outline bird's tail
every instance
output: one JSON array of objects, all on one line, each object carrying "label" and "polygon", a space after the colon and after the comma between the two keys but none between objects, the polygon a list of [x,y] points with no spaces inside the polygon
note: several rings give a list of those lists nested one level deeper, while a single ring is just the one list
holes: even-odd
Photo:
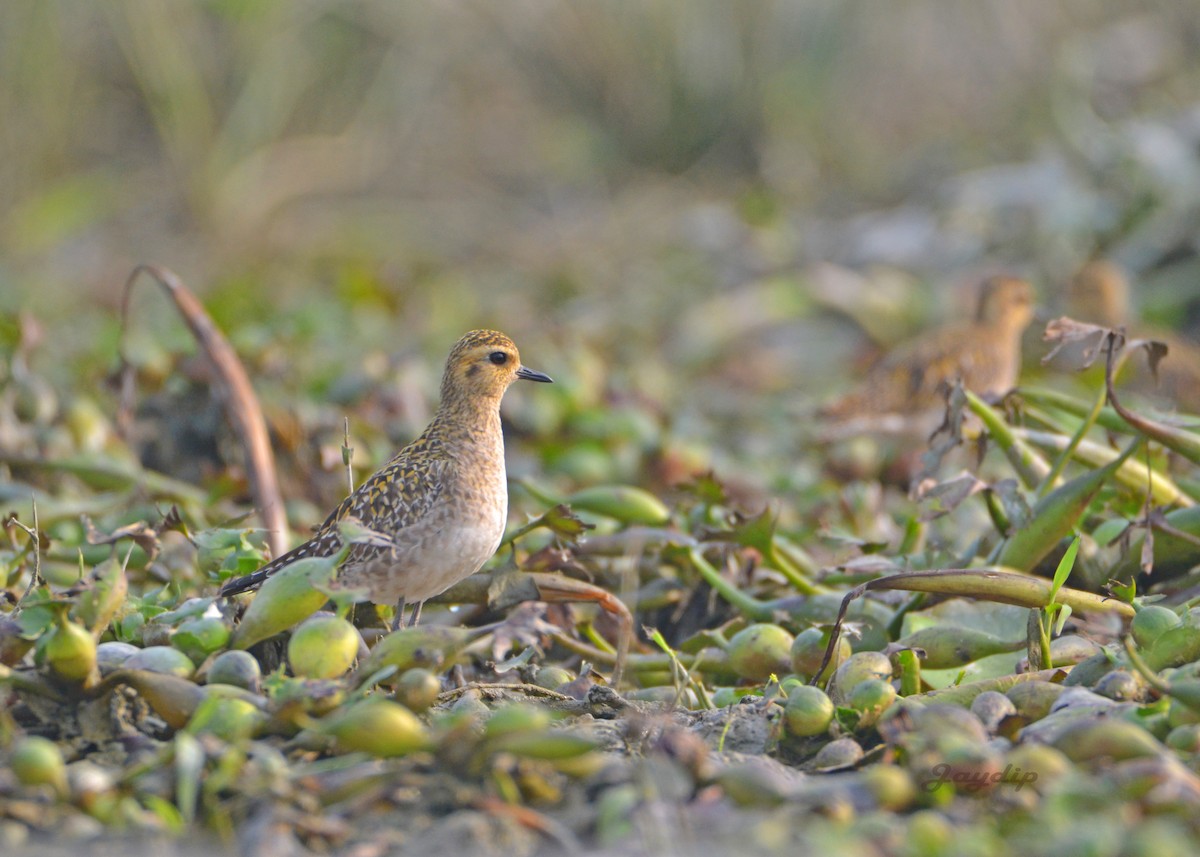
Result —
[{"label": "bird's tail", "polygon": [[257,570],[247,575],[226,581],[219,591],[220,597],[227,597],[258,588],[268,577],[297,560],[305,557],[314,555],[314,540],[310,540],[272,560]]}]

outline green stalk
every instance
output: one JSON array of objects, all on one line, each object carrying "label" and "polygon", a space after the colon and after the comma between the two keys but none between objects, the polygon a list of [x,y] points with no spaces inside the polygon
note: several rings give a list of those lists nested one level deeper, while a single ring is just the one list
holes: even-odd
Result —
[{"label": "green stalk", "polygon": [[704,558],[701,550],[695,546],[688,550],[688,557],[698,572],[720,596],[746,616],[756,621],[770,621],[772,617],[772,610],[768,604],[741,591],[726,579]]},{"label": "green stalk", "polygon": [[[1147,479],[1147,466],[1135,460],[1129,460],[1122,464],[1113,476],[1123,487],[1143,497],[1148,493],[1157,505],[1191,507],[1198,499],[1178,485],[1165,473],[1152,471],[1151,479]],[[1071,452],[1073,458],[1087,467],[1104,467],[1118,457],[1118,453],[1106,446],[1092,441],[1080,440]],[[1062,451],[1068,448],[1068,440],[1061,434],[1024,429],[1015,429],[1016,434],[1032,444],[1049,450]]]},{"label": "green stalk", "polygon": [[1050,470],[1049,466],[1043,458],[1016,435],[996,411],[968,390],[963,390],[968,407],[980,418],[989,434],[1009,460],[1025,487],[1029,489],[1034,489]]},{"label": "green stalk", "polygon": [[[1086,418],[1094,409],[1085,402],[1057,391],[1041,388],[1021,388],[1021,395],[1027,401],[1045,407],[1049,407],[1079,418]],[[1136,432],[1112,407],[1104,406],[1096,414],[1095,423],[1108,431],[1131,434]]]},{"label": "green stalk", "polygon": [[812,595],[827,592],[826,588],[812,582],[809,578],[809,574],[796,563],[797,559],[813,566],[815,571],[815,562],[799,546],[790,545],[785,549],[778,543],[783,537],[775,536],[772,540],[765,558],[770,566],[779,571],[793,588],[805,595]]},{"label": "green stalk", "polygon": [[1051,466],[1050,471],[1039,486],[1037,492],[1038,498],[1045,497],[1054,486],[1082,439],[1095,423],[1106,401],[1106,390],[1102,389],[1082,423],[1078,427],[1067,444],[1060,452]]},{"label": "green stalk", "polygon": [[1065,483],[1039,500],[1034,507],[1029,521],[998,545],[989,559],[989,563],[1028,572],[1034,568],[1058,543],[1078,526],[1079,521],[1102,486],[1143,443],[1140,437],[1134,439],[1124,451],[1105,466],[1091,470]]},{"label": "green stalk", "polygon": [[921,685],[920,671],[921,667],[919,659],[913,649],[899,651],[896,656],[899,667],[899,675],[900,685],[899,694],[903,697],[909,697],[920,693]]}]

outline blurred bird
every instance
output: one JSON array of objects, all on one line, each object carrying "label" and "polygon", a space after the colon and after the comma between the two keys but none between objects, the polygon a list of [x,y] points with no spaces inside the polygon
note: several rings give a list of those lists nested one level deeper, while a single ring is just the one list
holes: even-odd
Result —
[{"label": "blurred bird", "polygon": [[[1193,413],[1200,412],[1200,344],[1181,337],[1173,332],[1134,324],[1127,332],[1130,336],[1164,342],[1168,348],[1167,356],[1157,366],[1157,379],[1150,372],[1146,361],[1137,356],[1131,356],[1134,389],[1151,397],[1165,397],[1179,409]],[[1123,269],[1107,259],[1089,261],[1069,281],[1066,291],[1066,313],[1073,319],[1113,328],[1127,328],[1134,322],[1129,281]],[[1078,363],[1078,354],[1061,352],[1054,362],[1068,367]]]},{"label": "blurred bird", "polygon": [[355,544],[342,564],[339,579],[346,588],[363,588],[375,604],[397,604],[393,628],[402,625],[405,602],[414,603],[410,625],[417,624],[423,602],[477,571],[498,550],[507,520],[507,484],[499,406],[505,391],[517,378],[550,383],[551,377],[523,366],[516,345],[504,334],[489,330],[474,330],[463,336],[451,350],[442,378],[440,407],[425,431],[364,482],[333,511],[311,539],[247,576],[226,582],[219,593],[225,597],[259,587],[271,574],[302,558],[334,555],[343,547],[338,524],[351,516],[389,541],[390,545]]},{"label": "blurred bird", "polygon": [[1033,318],[1033,290],[1027,281],[1009,276],[992,276],[982,284],[976,317],[972,322],[947,325],[897,346],[876,363],[855,389],[823,407],[818,414],[824,419],[839,424],[839,434],[867,430],[906,430],[941,410],[946,389],[957,380],[977,395],[996,398],[1016,385],[1020,367],[1020,337]]}]

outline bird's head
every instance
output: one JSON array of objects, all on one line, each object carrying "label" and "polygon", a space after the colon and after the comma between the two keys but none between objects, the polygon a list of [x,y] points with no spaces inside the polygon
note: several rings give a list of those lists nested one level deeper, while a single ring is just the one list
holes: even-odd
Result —
[{"label": "bird's head", "polygon": [[510,385],[518,379],[546,382],[553,381],[549,376],[523,366],[516,346],[507,335],[494,330],[475,330],[466,334],[455,344],[448,358],[442,383],[442,402],[464,398],[472,400],[499,400]]},{"label": "bird's head", "polygon": [[984,282],[981,292],[977,319],[980,323],[1005,327],[1011,330],[1022,331],[1027,327],[1034,317],[1034,296],[1032,287],[1028,281],[1007,275],[998,275],[990,278]]}]

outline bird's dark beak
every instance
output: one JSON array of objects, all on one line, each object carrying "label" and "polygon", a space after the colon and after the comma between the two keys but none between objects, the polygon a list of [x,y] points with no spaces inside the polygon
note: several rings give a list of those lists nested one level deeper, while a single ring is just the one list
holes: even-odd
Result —
[{"label": "bird's dark beak", "polygon": [[545,374],[522,366],[517,370],[516,375],[519,378],[538,382],[553,383],[552,378]]}]

